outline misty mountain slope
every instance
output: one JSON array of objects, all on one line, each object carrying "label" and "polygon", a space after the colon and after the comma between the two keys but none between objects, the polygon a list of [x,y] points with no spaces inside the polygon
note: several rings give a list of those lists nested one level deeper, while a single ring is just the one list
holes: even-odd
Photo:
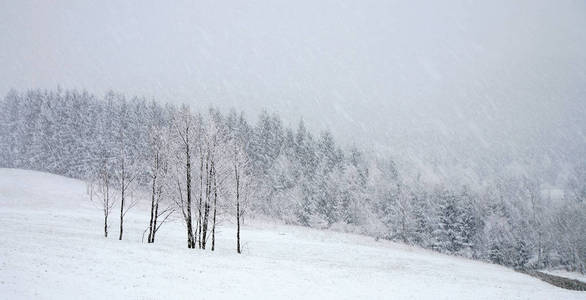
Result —
[{"label": "misty mountain slope", "polygon": [[[583,299],[584,293],[567,291],[499,266],[439,254],[388,242],[376,242],[367,237],[256,222],[243,227],[244,255],[237,255],[234,250],[234,227],[226,220],[220,230],[216,253],[184,248],[184,228],[179,220],[163,226],[154,245],[141,244],[141,235],[148,221],[147,211],[141,203],[127,214],[126,239],[122,241],[102,236],[102,217],[100,209],[89,201],[84,182],[44,173],[12,169],[0,169],[0,296],[9,299],[36,298],[180,298],[354,298],[466,299]],[[111,227],[112,236],[118,230],[114,212]]]}]

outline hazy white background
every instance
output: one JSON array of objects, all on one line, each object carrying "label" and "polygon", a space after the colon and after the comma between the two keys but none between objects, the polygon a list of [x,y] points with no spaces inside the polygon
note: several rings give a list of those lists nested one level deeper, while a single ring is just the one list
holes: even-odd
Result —
[{"label": "hazy white background", "polygon": [[428,179],[462,177],[471,179],[504,167],[516,172],[524,172],[528,165],[535,165],[553,185],[566,167],[586,159],[586,1],[580,1],[279,1],[81,1],[0,1],[0,94],[4,95],[9,89],[46,88],[77,88],[103,95],[108,89],[167,102],[188,103],[203,108],[213,105],[223,108],[234,107],[254,116],[263,108],[281,113],[287,123],[295,125],[301,116],[314,129],[330,128],[341,142],[390,153],[400,162],[413,166]]}]

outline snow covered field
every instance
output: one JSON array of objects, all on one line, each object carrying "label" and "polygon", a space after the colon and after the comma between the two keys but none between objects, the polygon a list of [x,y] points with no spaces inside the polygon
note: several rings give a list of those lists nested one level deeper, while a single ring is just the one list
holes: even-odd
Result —
[{"label": "snow covered field", "polygon": [[110,223],[112,237],[104,239],[102,213],[98,206],[89,202],[84,182],[39,172],[0,168],[0,299],[59,299],[63,298],[154,299],[278,298],[299,299],[312,298],[341,299],[586,299],[586,293],[564,290],[536,279],[499,266],[439,254],[394,243],[373,240],[367,237],[257,222],[243,228],[244,254],[236,255],[234,248],[234,227],[227,222],[220,228],[216,252],[186,249],[183,223],[176,221],[165,225],[158,234],[156,245],[141,244],[142,233],[148,222],[146,209],[139,205],[128,213],[124,241],[117,241],[118,222],[115,209]]}]

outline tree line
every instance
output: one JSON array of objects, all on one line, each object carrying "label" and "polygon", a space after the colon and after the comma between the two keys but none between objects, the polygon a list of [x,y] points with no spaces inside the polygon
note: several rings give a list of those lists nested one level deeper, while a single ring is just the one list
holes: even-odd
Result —
[{"label": "tree line", "polygon": [[155,242],[156,233],[172,214],[179,215],[185,224],[187,247],[214,250],[216,226],[220,215],[229,216],[237,224],[236,250],[241,253],[240,226],[244,214],[269,216],[288,224],[355,232],[423,247],[446,253],[484,260],[517,268],[536,268],[562,266],[574,270],[586,271],[586,162],[577,162],[560,188],[561,194],[552,196],[545,192],[545,179],[524,175],[489,174],[476,186],[460,186],[456,184],[423,182],[419,177],[403,174],[392,158],[365,152],[357,146],[342,147],[328,130],[313,135],[301,120],[295,128],[288,127],[277,114],[262,112],[253,124],[242,113],[231,110],[227,114],[212,108],[205,112],[192,111],[187,105],[176,106],[110,92],[100,98],[86,92],[58,89],[8,93],[0,104],[0,167],[34,169],[86,180],[93,183],[92,196],[101,201],[104,214],[104,235],[108,236],[114,204],[119,204],[118,238],[123,239],[124,215],[137,203],[128,191],[139,191],[149,196],[150,216],[145,235],[149,243]]}]

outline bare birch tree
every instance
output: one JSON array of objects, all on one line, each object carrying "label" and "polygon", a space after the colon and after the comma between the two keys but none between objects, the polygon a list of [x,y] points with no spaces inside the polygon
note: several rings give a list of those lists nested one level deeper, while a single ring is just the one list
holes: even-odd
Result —
[{"label": "bare birch tree", "polygon": [[[169,151],[169,144],[166,138],[166,133],[160,124],[153,124],[149,130],[149,144],[151,152],[151,158],[152,162],[150,170],[151,180],[151,198],[150,217],[148,229],[148,243],[154,243],[156,233],[159,229],[174,211],[173,206],[169,205],[164,208],[160,208],[163,196],[166,192],[168,183],[167,182],[169,163],[168,157]],[[159,217],[163,217],[162,221],[159,222]]]},{"label": "bare birch tree", "polygon": [[177,181],[179,195],[178,202],[183,213],[183,216],[186,224],[188,248],[195,248],[195,240],[193,228],[192,213],[192,143],[195,139],[192,137],[196,131],[193,116],[192,116],[188,107],[184,105],[174,119],[173,124],[175,130],[179,153],[176,154],[184,160],[185,182],[185,198],[183,198],[181,186],[181,182]]},{"label": "bare birch tree", "polygon": [[103,215],[104,213],[104,237],[108,238],[108,229],[109,227],[108,222],[108,218],[114,206],[115,202],[112,196],[112,174],[111,174],[106,160],[105,159],[99,171],[97,183],[98,184],[96,192],[102,197],[102,202],[101,200]]}]

